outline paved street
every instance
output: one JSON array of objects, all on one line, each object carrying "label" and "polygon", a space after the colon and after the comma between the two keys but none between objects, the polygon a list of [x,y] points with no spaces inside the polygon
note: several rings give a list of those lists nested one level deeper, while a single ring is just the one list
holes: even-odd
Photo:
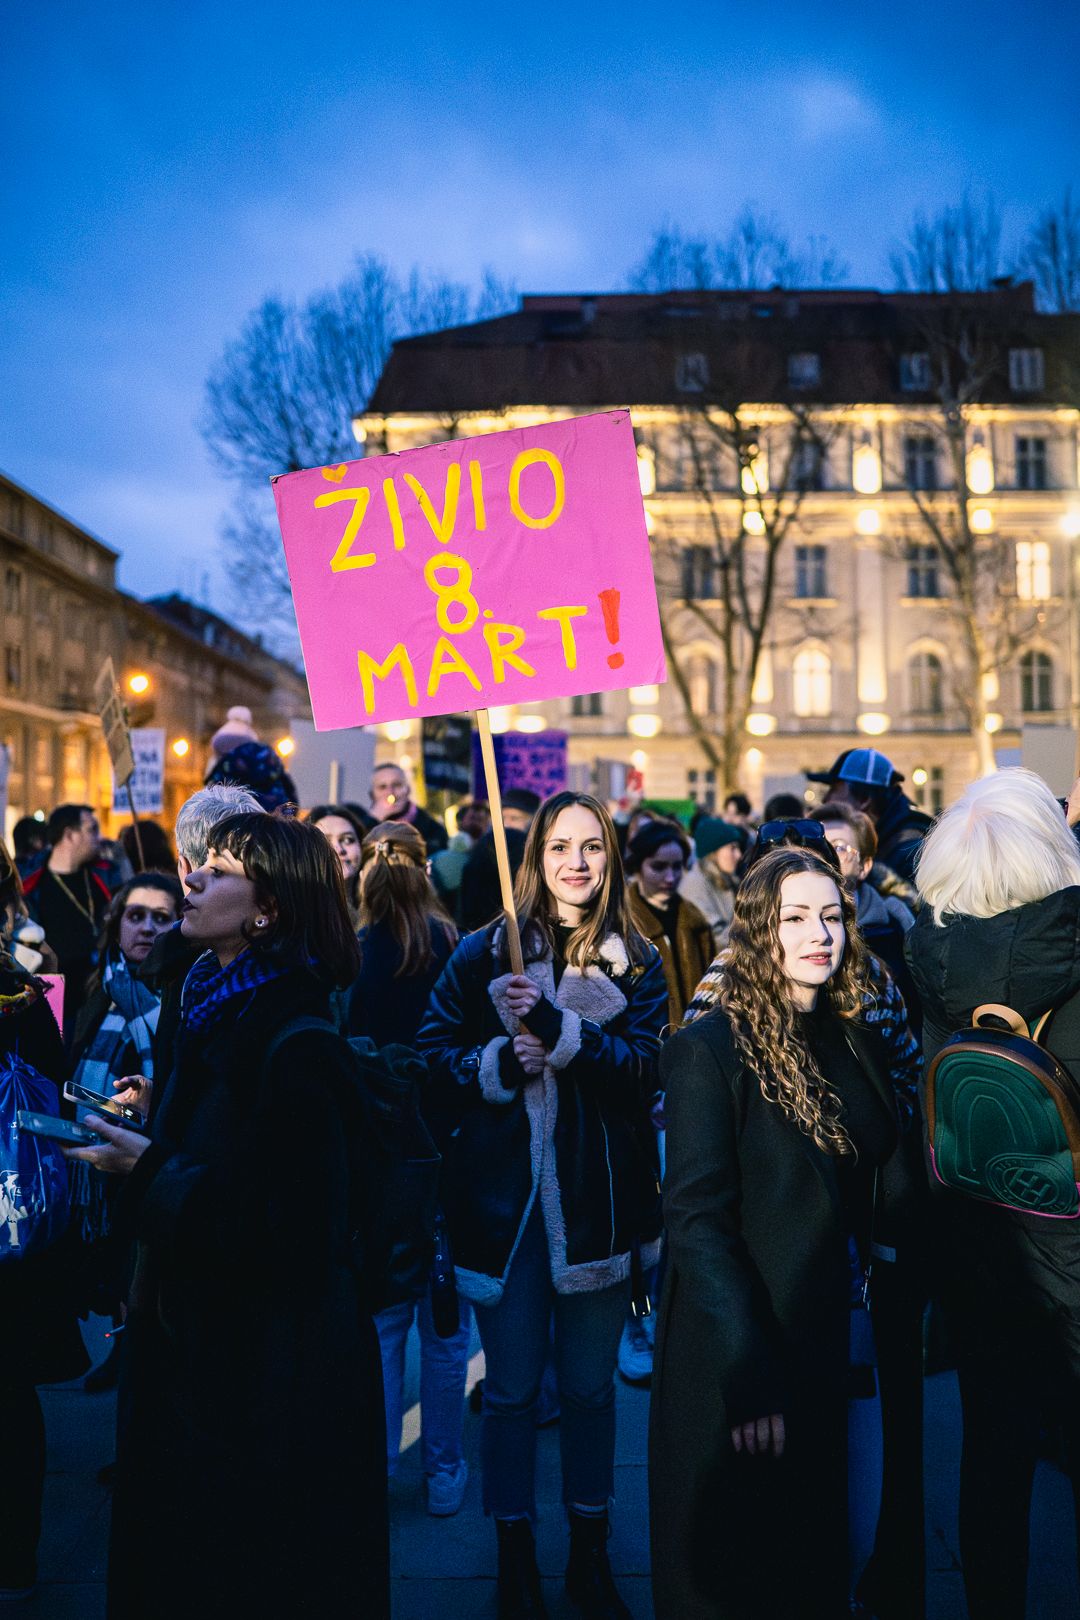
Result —
[{"label": "paved street", "polygon": [[[112,1454],[113,1397],[89,1397],[73,1386],[49,1390],[45,1396],[50,1452],[40,1591],[25,1612],[35,1620],[100,1620],[104,1613],[104,1571],[108,1494],[95,1480],[96,1471]],[[466,1434],[472,1474],[463,1511],[451,1520],[433,1520],[424,1512],[417,1446],[409,1446],[392,1489],[394,1620],[491,1620],[494,1614],[494,1539],[480,1514],[477,1454],[478,1419],[468,1416]],[[927,1380],[927,1433],[929,1450],[930,1620],[965,1620],[957,1556],[954,1504],[959,1432],[955,1379],[946,1373]],[[647,1393],[620,1386],[616,1517],[610,1552],[620,1587],[637,1620],[651,1617],[646,1536],[646,1455]],[[1028,1620],[1064,1620],[1079,1613],[1069,1495],[1061,1475],[1046,1465],[1039,1468],[1033,1530],[1033,1567]],[[558,1433],[551,1429],[540,1435],[540,1558],[553,1620],[570,1620],[575,1612],[562,1598],[560,1574],[566,1550],[558,1502]],[[92,1327],[95,1348],[101,1344],[101,1322]],[[406,1424],[406,1438],[415,1433],[415,1418]]]}]

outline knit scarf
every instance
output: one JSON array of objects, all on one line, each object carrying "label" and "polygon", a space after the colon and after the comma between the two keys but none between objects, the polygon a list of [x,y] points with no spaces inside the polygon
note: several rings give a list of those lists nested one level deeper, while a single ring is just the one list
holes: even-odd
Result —
[{"label": "knit scarf", "polygon": [[[152,1039],[160,1016],[160,999],[132,974],[125,958],[118,953],[107,961],[102,980],[103,988],[110,999],[108,1009],[79,1063],[75,1077],[77,1083],[96,1092],[111,1095],[111,1080],[129,1073],[138,1073],[153,1079]],[[133,1059],[125,1055],[133,1050]]]},{"label": "knit scarf", "polygon": [[275,964],[249,949],[245,949],[226,966],[221,967],[215,954],[208,950],[193,964],[185,981],[182,994],[182,1019],[185,1029],[192,1031],[206,1030],[219,1018],[230,1001],[238,995],[252,992],[264,983],[274,980],[289,971],[287,966]]}]

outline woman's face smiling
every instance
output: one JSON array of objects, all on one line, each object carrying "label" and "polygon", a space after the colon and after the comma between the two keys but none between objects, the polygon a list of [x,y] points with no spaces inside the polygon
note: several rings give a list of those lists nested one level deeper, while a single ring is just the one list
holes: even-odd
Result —
[{"label": "woman's face smiling", "polygon": [[268,912],[257,904],[255,886],[245,873],[242,863],[232,854],[211,849],[204,865],[192,872],[186,880],[187,894],[182,913],[182,932],[185,938],[213,950],[224,966],[245,948],[252,931],[267,927],[271,919]]},{"label": "woman's face smiling", "polygon": [[840,893],[835,880],[823,873],[797,872],[784,879],[781,885],[778,930],[782,956],[780,965],[788,981],[792,998],[803,1011],[810,1011],[815,1007],[819,989],[833,976],[840,966],[846,941]]},{"label": "woman's face smiling", "polygon": [[543,853],[543,873],[546,886],[554,902],[560,922],[577,925],[600,891],[607,868],[607,857],[601,824],[594,812],[579,804],[573,804],[561,811],[547,832]]}]

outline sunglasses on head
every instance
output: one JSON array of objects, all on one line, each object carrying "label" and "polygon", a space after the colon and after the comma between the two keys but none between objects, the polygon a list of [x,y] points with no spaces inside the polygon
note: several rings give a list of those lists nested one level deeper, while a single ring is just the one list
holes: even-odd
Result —
[{"label": "sunglasses on head", "polygon": [[839,868],[839,861],[834,847],[827,838],[823,823],[807,819],[779,820],[766,821],[760,828],[749,858],[749,865],[765,854],[767,850],[783,847],[807,847],[820,855],[834,868]]}]

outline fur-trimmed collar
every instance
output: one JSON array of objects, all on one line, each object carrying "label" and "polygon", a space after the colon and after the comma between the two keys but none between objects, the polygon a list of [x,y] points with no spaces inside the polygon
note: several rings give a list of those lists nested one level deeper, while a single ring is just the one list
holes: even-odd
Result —
[{"label": "fur-trimmed collar", "polygon": [[[598,954],[601,962],[605,964],[614,977],[623,977],[630,970],[630,959],[624,942],[616,933],[611,933],[602,941]],[[493,932],[491,943],[491,953],[498,962],[503,954],[505,934],[505,923],[500,922]],[[551,961],[553,954],[550,945],[545,942],[545,950],[537,960],[543,962]]]}]

